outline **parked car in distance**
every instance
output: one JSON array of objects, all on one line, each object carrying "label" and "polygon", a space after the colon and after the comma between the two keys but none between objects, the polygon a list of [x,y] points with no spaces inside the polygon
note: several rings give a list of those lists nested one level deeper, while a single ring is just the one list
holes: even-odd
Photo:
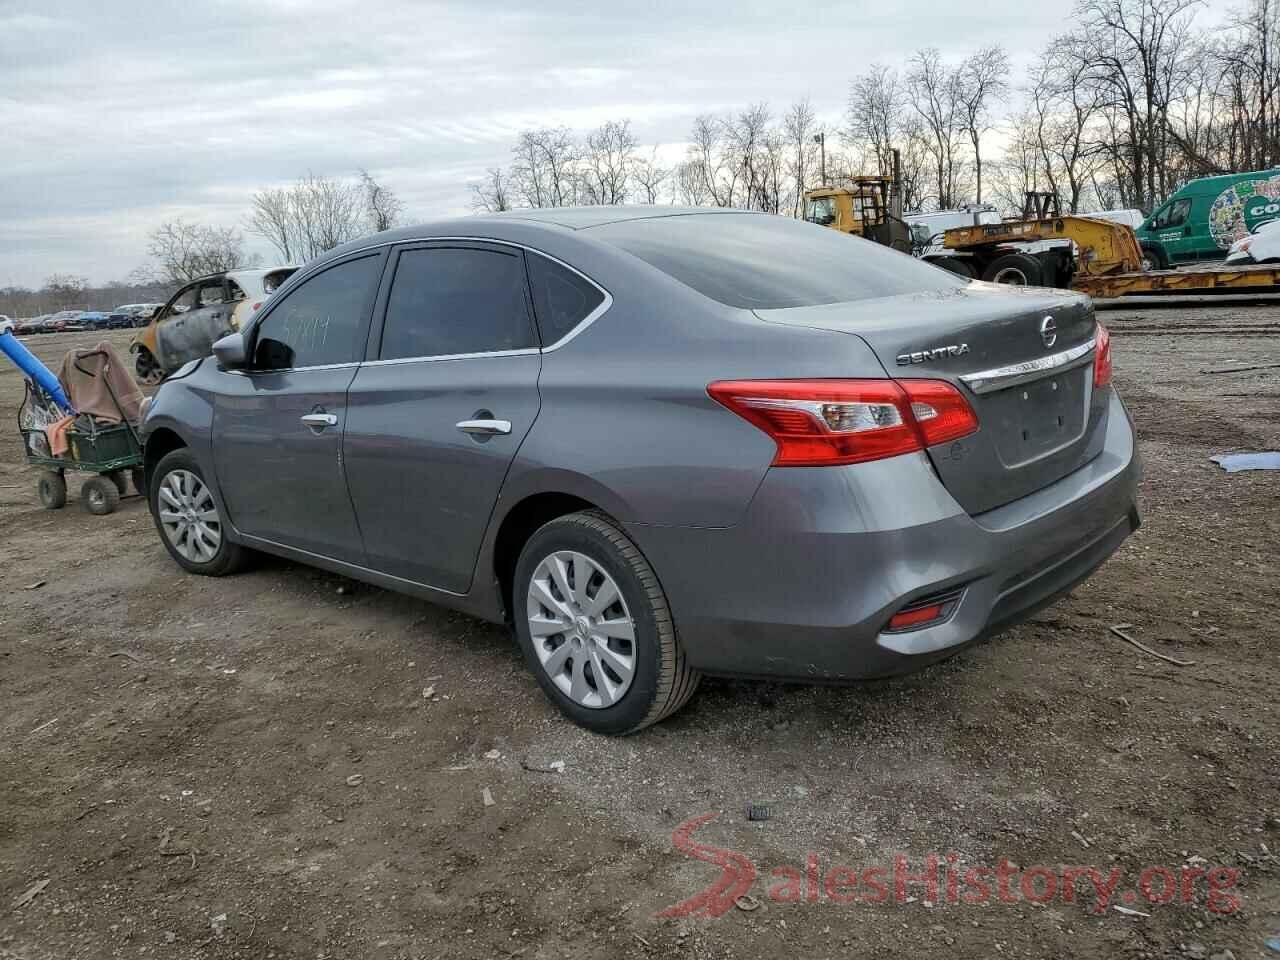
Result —
[{"label": "parked car in distance", "polygon": [[76,320],[82,328],[88,330],[103,330],[108,329],[109,323],[109,318],[107,313],[99,311],[84,311],[80,315]]},{"label": "parked car in distance", "polygon": [[135,336],[129,350],[135,357],[135,374],[142,383],[156,383],[189,361],[209,355],[213,342],[228,333],[237,331],[288,277],[297,270],[296,265],[263,269],[241,270],[207,276],[183,286],[155,312],[144,330]]},{"label": "parked car in distance", "polygon": [[44,316],[40,316],[19,320],[15,332],[20,335],[27,336],[43,332],[43,328]]},{"label": "parked car in distance", "polygon": [[389,231],[330,251],[293,276],[247,324],[161,386],[142,424],[150,505],[161,540],[177,563],[194,574],[223,575],[238,569],[251,549],[278,554],[513,626],[528,663],[550,700],[577,722],[600,733],[631,733],[684,705],[704,673],[842,681],[916,669],[1017,621],[1081,582],[1137,527],[1135,432],[1111,380],[1110,340],[1087,298],[1070,292],[974,283],[878,245],[789,218],[735,211],[634,206],[524,211]]},{"label": "parked car in distance", "polygon": [[0,334],[12,331],[16,334],[16,324],[14,320],[0,313]]},{"label": "parked car in distance", "polygon": [[1229,249],[1225,262],[1229,265],[1245,265],[1259,263],[1273,263],[1280,262],[1280,220],[1271,220],[1258,225],[1250,235],[1234,242]]},{"label": "parked car in distance", "polygon": [[157,304],[139,303],[141,304],[127,304],[116,307],[112,314],[127,314],[131,319],[130,326],[140,327],[146,326],[156,311],[165,305]]}]

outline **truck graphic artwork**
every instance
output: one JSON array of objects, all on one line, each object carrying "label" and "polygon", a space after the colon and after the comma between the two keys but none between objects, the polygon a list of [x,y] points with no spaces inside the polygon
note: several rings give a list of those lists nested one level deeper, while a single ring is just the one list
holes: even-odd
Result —
[{"label": "truck graphic artwork", "polygon": [[1259,224],[1280,217],[1280,174],[1265,178],[1240,181],[1227,188],[1212,202],[1209,212],[1209,228],[1211,236],[1219,248],[1228,249],[1234,241],[1247,237]]}]

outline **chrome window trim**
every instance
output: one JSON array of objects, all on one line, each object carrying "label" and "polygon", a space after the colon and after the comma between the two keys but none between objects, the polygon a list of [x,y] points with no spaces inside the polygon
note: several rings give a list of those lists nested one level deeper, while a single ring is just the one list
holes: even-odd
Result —
[{"label": "chrome window trim", "polygon": [[[600,291],[604,298],[599,305],[563,336],[553,343],[536,348],[528,348],[529,352],[549,353],[559,349],[578,336],[612,307],[614,301],[611,293],[601,284],[575,267],[555,256],[528,244],[488,237],[474,236],[425,236],[386,241],[350,251],[332,265],[336,265],[348,256],[354,257],[380,248],[432,242],[466,242],[485,243],[514,248],[544,257],[575,274]],[[451,355],[436,355],[363,361],[369,364],[384,364],[430,360],[465,359],[493,356],[516,355],[518,351],[490,351],[467,354]],[[327,269],[330,264],[326,263],[302,276],[295,275],[299,286],[313,275]],[[267,313],[258,324],[265,320]]]},{"label": "chrome window trim", "polygon": [[1096,348],[1096,338],[1091,337],[1088,341],[1058,353],[1019,363],[963,375],[959,378],[976,393],[981,394],[1005,388],[1034,379],[1049,371],[1069,366],[1088,356]]},{"label": "chrome window trim", "polygon": [[479,358],[505,357],[538,355],[541,351],[538,347],[446,355],[415,356],[411,357],[371,360],[364,361],[363,366],[378,366],[428,362],[474,359]]}]

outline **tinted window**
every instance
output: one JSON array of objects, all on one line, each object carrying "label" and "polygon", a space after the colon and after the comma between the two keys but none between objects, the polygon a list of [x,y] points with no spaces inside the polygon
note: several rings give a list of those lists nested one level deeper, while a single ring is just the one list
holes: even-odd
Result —
[{"label": "tinted window", "polygon": [[543,256],[528,253],[527,258],[535,311],[543,345],[550,345],[561,339],[580,323],[604,301],[604,294],[596,287],[574,272]]},{"label": "tinted window", "polygon": [[306,280],[289,293],[258,327],[255,351],[255,365],[273,369],[314,366],[355,361],[363,345],[356,342],[371,297],[380,275],[381,257],[376,255],[342,263]]},{"label": "tinted window", "polygon": [[404,249],[399,257],[387,307],[380,356],[389,359],[480,353],[533,347],[533,328],[528,314],[523,260],[518,253],[470,248]]},{"label": "tinted window", "polygon": [[868,241],[783,216],[744,214],[684,215],[616,222],[589,229],[589,235],[620,247],[701,293],[730,306],[763,309],[816,305],[955,288],[967,282],[921,261]]}]

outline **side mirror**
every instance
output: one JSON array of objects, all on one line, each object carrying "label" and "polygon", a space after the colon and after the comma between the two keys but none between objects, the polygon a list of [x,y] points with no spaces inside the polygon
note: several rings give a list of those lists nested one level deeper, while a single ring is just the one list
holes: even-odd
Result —
[{"label": "side mirror", "polygon": [[225,336],[214,342],[212,347],[213,353],[220,366],[229,370],[241,369],[247,365],[246,344],[243,335],[238,332]]}]

